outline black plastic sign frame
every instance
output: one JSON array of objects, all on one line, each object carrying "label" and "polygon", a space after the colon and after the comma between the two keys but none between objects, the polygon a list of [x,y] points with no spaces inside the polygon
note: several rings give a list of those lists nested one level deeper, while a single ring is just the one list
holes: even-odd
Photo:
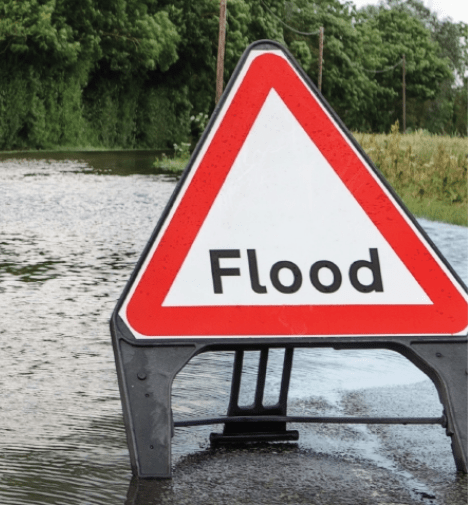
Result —
[{"label": "black plastic sign frame", "polygon": [[[111,316],[111,332],[133,475],[144,478],[171,478],[171,441],[174,425],[171,409],[171,386],[176,375],[193,356],[206,351],[287,349],[306,347],[328,347],[338,349],[390,349],[403,355],[429,376],[435,385],[444,408],[444,424],[450,437],[457,470],[467,472],[467,351],[468,333],[460,327],[467,316],[466,287],[352,136],[288,51],[276,42],[262,40],[250,45],[243,55],[216,109]],[[264,100],[256,90],[251,118],[246,119],[240,104],[249,102],[251,82],[258,82],[261,74],[269,88],[271,78],[283,101],[296,92],[297,81],[303,84],[296,99],[301,104],[303,99],[315,103],[316,111],[328,119],[328,134],[315,138],[315,143],[329,142],[333,131],[344,144],[344,153],[336,142],[331,149],[330,163],[337,166],[339,158],[355,153],[341,179],[373,221],[388,240],[397,242],[397,235],[406,237],[393,247],[408,268],[422,276],[423,253],[416,258],[415,250],[423,251],[441,267],[429,276],[418,280],[433,302],[425,306],[417,305],[403,306],[402,318],[379,306],[332,307],[327,305],[315,307],[315,322],[305,322],[306,312],[298,307],[241,307],[198,307],[163,307],[163,300],[220,188],[238,153],[210,147],[223,142],[231,123],[237,122],[238,148],[245,140]],[[213,249],[210,256],[214,293],[221,293],[222,278],[238,275],[234,269],[220,267],[224,257],[237,258],[237,251]],[[337,288],[334,262],[322,261],[312,266],[309,277],[319,291]],[[271,280],[278,291],[297,288],[296,264],[281,260],[271,271]],[[374,289],[381,291],[377,251],[370,248],[370,261],[358,261],[350,268],[350,280],[357,290],[372,289],[357,278],[357,269],[366,265],[372,272]],[[203,182],[210,194],[189,228],[186,247],[175,243],[185,231],[183,224],[189,222],[189,209],[194,209]],[[252,289],[262,292],[263,286],[255,269],[255,250],[248,250]],[[334,281],[329,285],[320,280],[318,269],[327,267],[332,271]],[[291,285],[284,285],[278,273],[281,268],[290,268],[294,279]],[[315,128],[308,122],[312,110],[302,113],[303,128],[312,135]],[[376,208],[375,195],[383,201],[384,193],[387,197],[384,219]],[[290,322],[288,330],[283,330],[276,316],[280,309]],[[364,175],[364,184],[357,184],[354,168],[358,162]],[[398,234],[390,217],[395,215],[409,226],[398,225]],[[268,418],[274,423],[290,419],[279,413]],[[250,73],[253,62],[260,62],[256,72]],[[157,293],[148,298],[149,285]],[[176,260],[168,251],[177,249]],[[288,379],[283,394],[287,399]],[[281,68],[271,70],[281,60]],[[414,244],[409,253],[407,241]],[[352,327],[346,324],[354,316]]]}]

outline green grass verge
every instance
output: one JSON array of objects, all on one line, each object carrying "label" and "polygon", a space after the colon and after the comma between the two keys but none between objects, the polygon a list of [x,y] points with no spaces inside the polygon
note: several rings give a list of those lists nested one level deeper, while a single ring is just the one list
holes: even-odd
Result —
[{"label": "green grass verge", "polygon": [[438,221],[446,223],[459,225],[468,227],[468,205],[464,203],[460,204],[450,204],[446,202],[428,198],[416,199],[412,194],[406,194],[402,196],[402,200],[413,215],[417,217],[422,217],[434,221]]},{"label": "green grass verge", "polygon": [[414,215],[448,223],[468,226],[468,138],[432,135],[422,131],[404,135],[399,133],[398,123],[392,126],[391,133],[387,135],[355,133],[355,137],[364,150]]},{"label": "green grass verge", "polygon": [[170,157],[164,155],[160,158],[156,159],[152,166],[164,172],[169,172],[177,174],[182,173],[186,167],[189,161],[190,155]]}]

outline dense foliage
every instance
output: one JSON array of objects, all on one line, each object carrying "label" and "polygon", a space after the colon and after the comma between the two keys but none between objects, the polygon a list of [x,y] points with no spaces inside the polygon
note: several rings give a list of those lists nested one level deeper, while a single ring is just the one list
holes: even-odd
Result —
[{"label": "dense foliage", "polygon": [[[119,147],[165,147],[188,140],[191,134],[191,116],[211,113],[214,103],[219,14],[219,0],[19,0],[3,0],[0,5],[0,149],[88,146]],[[316,83],[318,70],[318,28],[324,26],[325,40],[322,92],[348,127],[362,131],[387,131],[401,114],[401,57],[406,56],[408,127],[467,135],[466,52],[467,25],[441,21],[418,0],[388,0],[388,4],[358,11],[349,3],[343,4],[336,0],[228,0],[225,78],[226,83],[248,43],[265,38],[285,43]],[[374,72],[395,66],[386,72]]]}]

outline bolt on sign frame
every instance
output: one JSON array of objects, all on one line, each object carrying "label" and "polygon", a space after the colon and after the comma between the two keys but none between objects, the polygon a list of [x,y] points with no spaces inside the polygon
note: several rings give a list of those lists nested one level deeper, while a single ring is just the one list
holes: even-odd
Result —
[{"label": "bolt on sign frame", "polygon": [[[289,52],[277,42],[262,40],[247,47],[217,107],[145,249],[111,317],[111,332],[132,469],[135,476],[146,478],[171,478],[171,440],[175,427],[205,424],[225,424],[224,433],[210,435],[213,444],[253,440],[296,440],[299,433],[285,429],[289,422],[441,424],[450,438],[457,470],[467,472],[467,289]],[[294,348],[328,347],[336,349],[389,349],[402,354],[431,378],[445,410],[441,418],[353,418],[293,417],[287,415],[287,400]],[[183,421],[173,420],[171,405],[172,380],[190,359],[202,352],[235,350],[231,396],[226,417]],[[245,350],[261,350],[254,405],[242,408],[238,402]],[[275,405],[263,405],[268,355],[271,348],[285,348],[279,400]]]}]

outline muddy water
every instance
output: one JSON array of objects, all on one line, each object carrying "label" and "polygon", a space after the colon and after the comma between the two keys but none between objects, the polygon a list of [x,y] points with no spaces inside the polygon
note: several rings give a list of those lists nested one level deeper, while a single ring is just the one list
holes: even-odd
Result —
[{"label": "muddy water", "polygon": [[[1,156],[0,161],[0,337],[0,504],[123,504],[128,493],[131,476],[108,326],[109,317],[123,288],[175,185],[175,178],[157,173],[150,167],[155,153],[130,153],[73,153],[36,156]],[[408,386],[429,380],[398,354],[382,351],[337,351],[323,349],[296,351],[290,393],[289,412],[314,415],[316,411],[344,410],[344,392],[393,386],[396,391],[404,391],[405,400],[399,413],[386,411],[391,405],[384,405],[383,415],[416,415],[412,407],[420,402],[419,392]],[[207,353],[196,358],[178,375],[173,388],[173,408],[176,418],[224,415],[227,406],[233,356],[229,353]],[[467,248],[468,232],[466,228],[420,220],[422,225],[467,284]],[[208,449],[208,433],[218,427],[177,429],[173,444],[173,461],[176,466],[186,464],[188,455]],[[269,363],[267,401],[278,393],[282,353],[273,352]],[[257,355],[252,352],[245,365],[241,396],[251,404]],[[439,416],[442,410],[435,393],[430,392],[431,401],[420,407],[419,416]],[[371,460],[380,456],[364,441],[349,449]],[[301,439],[300,447],[311,449],[315,441],[307,436]]]}]

